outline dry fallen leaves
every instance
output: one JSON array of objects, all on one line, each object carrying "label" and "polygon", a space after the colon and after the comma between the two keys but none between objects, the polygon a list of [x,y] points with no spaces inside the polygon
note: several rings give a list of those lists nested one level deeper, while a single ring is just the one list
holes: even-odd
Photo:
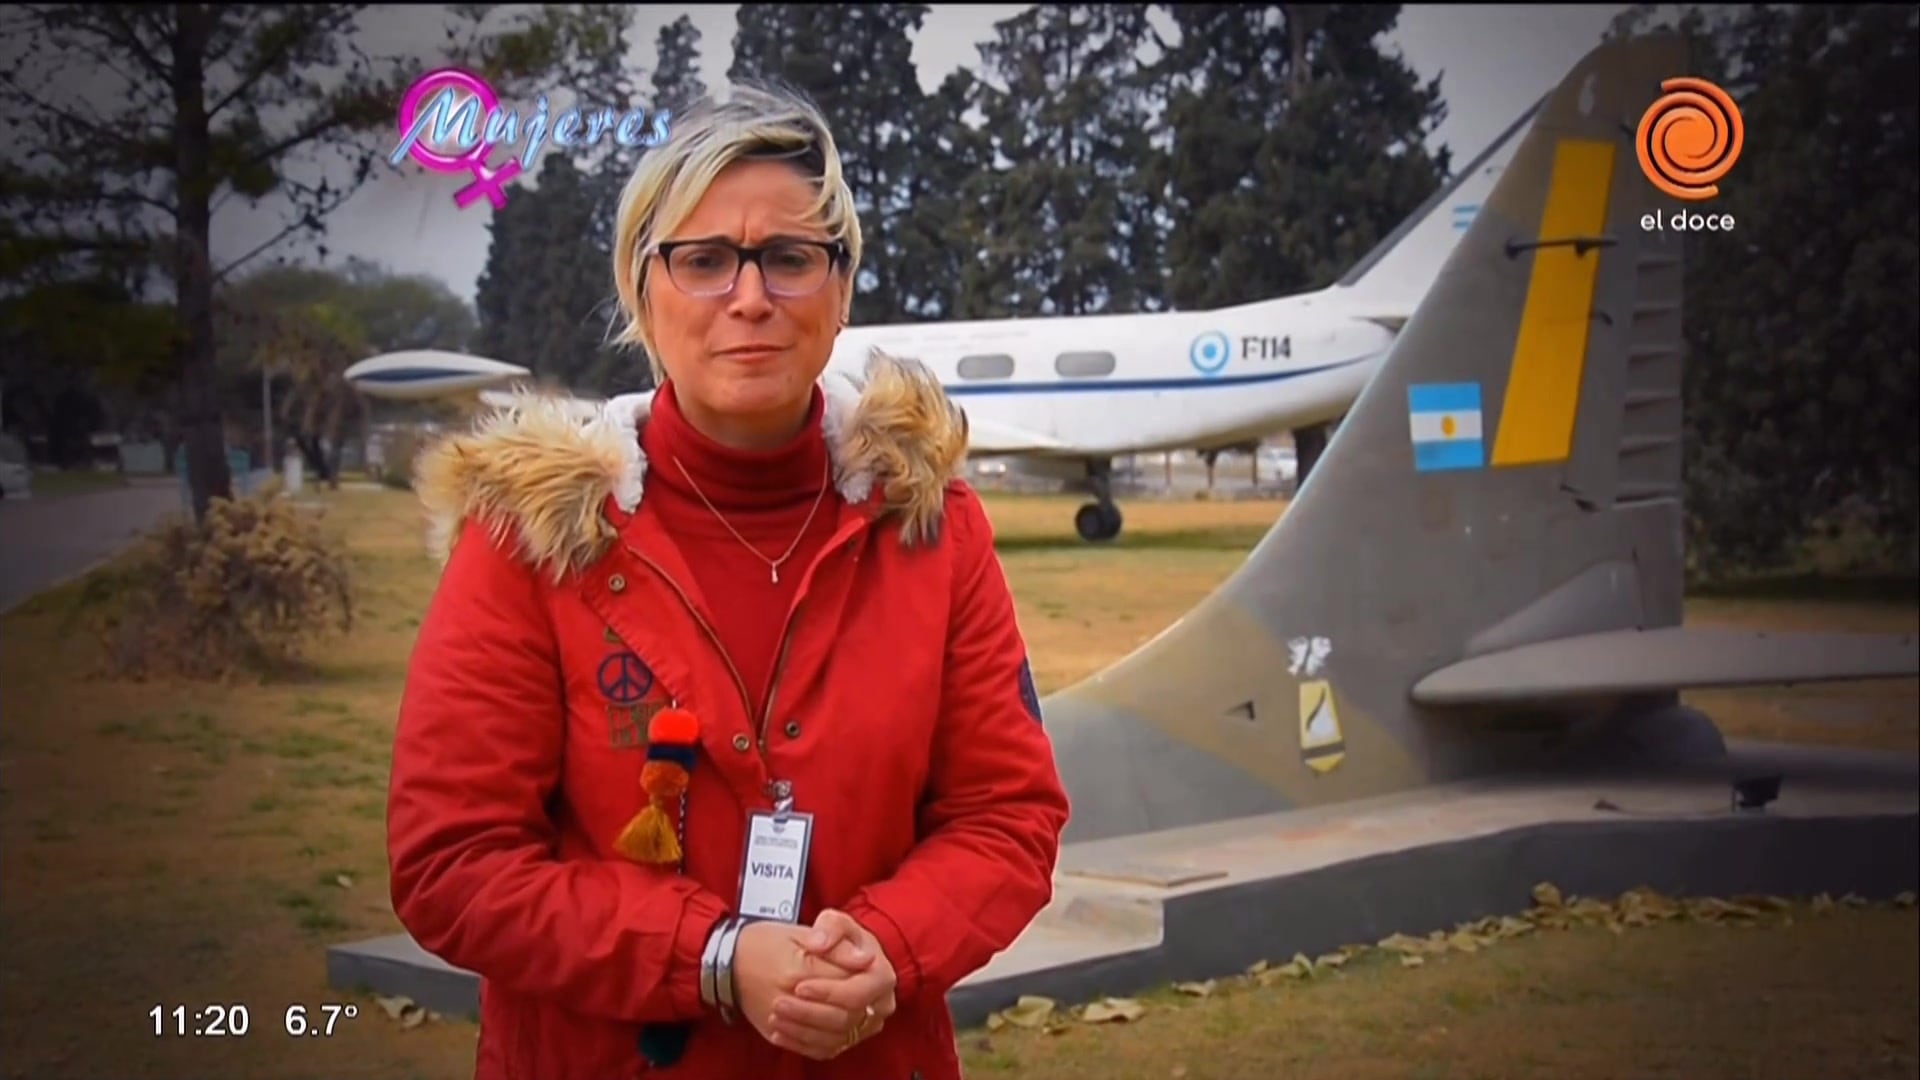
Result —
[{"label": "dry fallen leaves", "polygon": [[1031,1029],[1044,1027],[1054,1015],[1057,1005],[1053,999],[1035,995],[1022,995],[1013,1006],[995,1013],[988,1018],[987,1024],[989,1031],[997,1031],[1008,1025]]},{"label": "dry fallen leaves", "polygon": [[1145,1006],[1136,999],[1124,998],[1107,998],[1088,1004],[1078,1012],[1078,1018],[1087,1023],[1129,1022],[1139,1019],[1145,1012]]},{"label": "dry fallen leaves", "polygon": [[[1401,968],[1417,968],[1449,953],[1472,954],[1534,932],[1582,927],[1603,928],[1615,934],[1664,922],[1684,922],[1730,926],[1793,926],[1793,911],[1806,909],[1819,916],[1843,908],[1885,907],[1914,909],[1915,893],[1904,891],[1880,906],[1850,892],[1837,900],[1824,892],[1803,903],[1773,895],[1673,898],[1646,887],[1630,890],[1611,901],[1566,894],[1551,882],[1540,882],[1531,889],[1533,906],[1518,914],[1489,916],[1418,936],[1398,932],[1371,945],[1349,945],[1311,959],[1301,952],[1282,964],[1263,959],[1248,966],[1240,977],[1174,983],[1170,989],[1181,995],[1206,999],[1231,987],[1269,987],[1285,982],[1306,982],[1337,974],[1348,961],[1370,952],[1395,955]],[[1092,1024],[1135,1021],[1145,1015],[1149,1006],[1138,999],[1109,997],[1065,1011],[1052,998],[1030,995],[987,1017],[987,1029],[995,1032],[1011,1026],[1059,1034],[1073,1022]]]},{"label": "dry fallen leaves", "polygon": [[426,1009],[407,996],[380,996],[375,999],[389,1019],[396,1020],[403,1029],[414,1029],[431,1020],[437,1022],[441,1019],[440,1014]]}]

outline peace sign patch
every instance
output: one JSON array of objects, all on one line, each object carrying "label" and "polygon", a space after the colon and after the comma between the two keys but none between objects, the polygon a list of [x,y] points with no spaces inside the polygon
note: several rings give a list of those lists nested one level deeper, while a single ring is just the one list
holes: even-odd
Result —
[{"label": "peace sign patch", "polygon": [[600,662],[597,673],[597,681],[600,691],[612,704],[626,706],[638,705],[654,687],[655,676],[644,662],[632,650],[609,654]]}]

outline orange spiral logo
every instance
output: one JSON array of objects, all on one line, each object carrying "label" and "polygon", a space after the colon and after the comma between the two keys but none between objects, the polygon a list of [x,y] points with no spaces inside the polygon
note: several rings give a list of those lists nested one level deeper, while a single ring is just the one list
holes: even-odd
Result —
[{"label": "orange spiral logo", "polygon": [[1744,122],[1738,106],[1722,88],[1702,78],[1677,77],[1662,81],[1663,95],[1648,108],[1640,122],[1637,135],[1638,154],[1644,174],[1661,192],[1686,201],[1704,201],[1719,194],[1717,182],[1725,177],[1740,157],[1744,144]]}]

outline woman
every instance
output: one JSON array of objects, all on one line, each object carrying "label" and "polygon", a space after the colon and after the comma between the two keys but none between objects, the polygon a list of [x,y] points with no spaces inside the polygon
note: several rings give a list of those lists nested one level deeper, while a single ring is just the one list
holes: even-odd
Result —
[{"label": "woman", "polygon": [[394,910],[424,948],[483,977],[477,1078],[600,1080],[659,1075],[704,1080],[951,1080],[960,1076],[947,990],[1013,942],[1046,902],[1068,806],[1044,730],[1012,601],[979,498],[955,475],[965,448],[965,421],[919,364],[876,355],[861,386],[822,375],[850,308],[862,237],[831,134],[813,108],[793,97],[745,89],[682,120],[627,183],[618,213],[613,270],[631,341],[652,356],[658,393],[617,398],[585,425],[551,401],[530,400],[427,452],[415,474],[447,562],[412,658],[396,739],[388,816]]}]

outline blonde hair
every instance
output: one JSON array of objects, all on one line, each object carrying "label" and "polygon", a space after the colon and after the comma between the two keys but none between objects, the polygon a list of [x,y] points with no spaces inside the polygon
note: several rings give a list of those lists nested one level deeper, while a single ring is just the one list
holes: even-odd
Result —
[{"label": "blonde hair", "polygon": [[641,346],[648,354],[656,385],[667,375],[654,344],[644,292],[647,265],[653,246],[680,226],[703,198],[711,183],[726,167],[741,159],[786,159],[799,166],[818,189],[810,213],[849,253],[844,272],[850,282],[860,265],[862,236],[851,190],[845,180],[835,140],[818,108],[800,91],[776,83],[739,83],[725,102],[711,95],[700,100],[685,116],[671,119],[668,139],[645,155],[624,187],[616,215],[613,249],[614,284],[626,320],[615,340],[617,344]]}]

